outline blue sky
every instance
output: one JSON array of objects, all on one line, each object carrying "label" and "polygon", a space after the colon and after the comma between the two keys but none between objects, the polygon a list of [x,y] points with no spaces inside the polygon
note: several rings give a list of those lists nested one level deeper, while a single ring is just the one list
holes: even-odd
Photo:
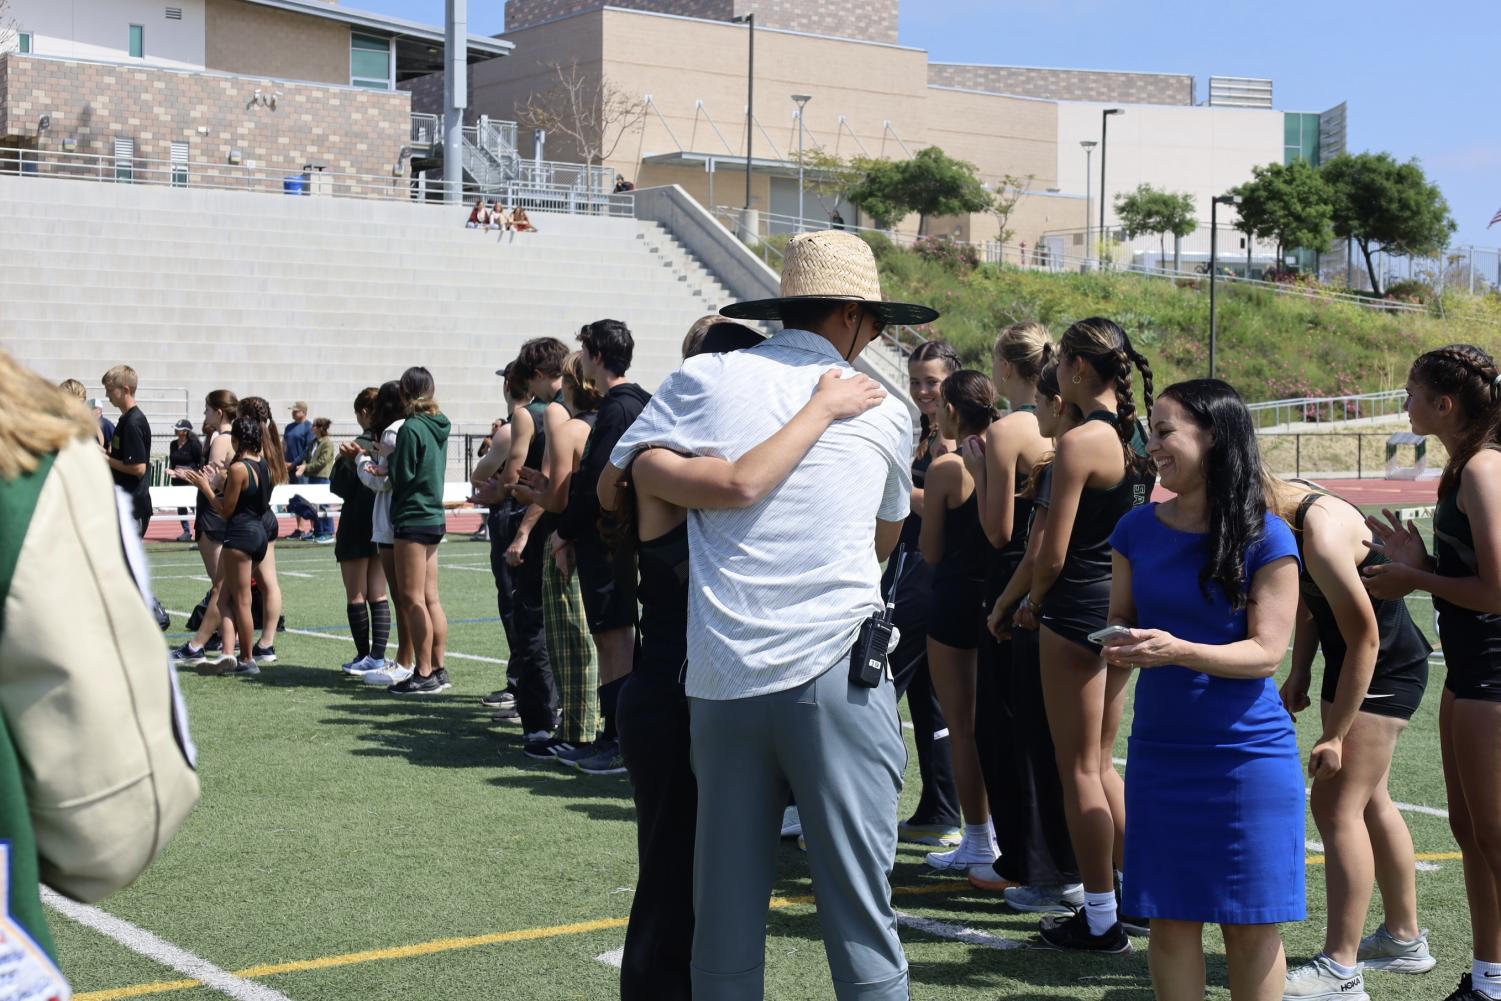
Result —
[{"label": "blue sky", "polygon": [[[1458,226],[1455,243],[1501,246],[1501,224],[1487,232],[1486,223],[1501,207],[1501,4],[1494,0],[1432,0],[1420,5],[1392,0],[1301,0],[1297,3],[1183,2],[1164,0],[902,0],[901,42],[928,50],[932,60],[1104,69],[1190,73],[1197,77],[1199,99],[1206,97],[1209,74],[1272,77],[1276,105],[1284,110],[1321,111],[1348,100],[1350,149],[1387,150],[1403,160],[1416,156],[1445,193]],[[443,0],[348,0],[349,5],[435,23],[443,19]],[[503,0],[469,0],[470,31],[489,34],[503,29]]]}]

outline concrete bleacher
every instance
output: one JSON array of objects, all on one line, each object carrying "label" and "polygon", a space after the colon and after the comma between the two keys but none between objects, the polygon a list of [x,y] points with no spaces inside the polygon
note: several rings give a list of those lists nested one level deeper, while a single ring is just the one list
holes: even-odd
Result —
[{"label": "concrete bleacher", "polygon": [[[202,398],[216,387],[268,398],[283,420],[288,403],[301,398],[339,429],[353,428],[350,404],[357,389],[396,377],[409,364],[424,364],[434,373],[440,402],[460,433],[483,431],[501,410],[500,382],[493,374],[529,336],[552,335],[572,344],[582,323],[609,316],[630,324],[638,346],[631,376],[651,390],[678,365],[681,339],[692,322],[731,298],[660,225],[631,219],[534,214],[540,232],[497,243],[497,234],[464,229],[468,207],[156,187],[0,175],[0,345],[50,379],[74,378],[95,387],[104,369],[122,361],[137,369],[144,387],[185,389],[189,416],[198,421]],[[142,404],[157,431],[167,432],[179,406]]]}]

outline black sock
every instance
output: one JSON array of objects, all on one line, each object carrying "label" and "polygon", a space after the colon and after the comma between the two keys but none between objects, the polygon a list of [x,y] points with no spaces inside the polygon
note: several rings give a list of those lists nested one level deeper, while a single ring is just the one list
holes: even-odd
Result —
[{"label": "black sock", "polygon": [[620,678],[598,687],[598,701],[600,712],[605,724],[602,739],[609,741],[618,739],[615,721],[617,703],[620,689],[626,678]]},{"label": "black sock", "polygon": [[391,609],[387,599],[367,603],[369,619],[371,626],[371,637],[370,644],[372,657],[384,661],[391,627]]},{"label": "black sock", "polygon": [[352,637],[354,641],[358,658],[362,659],[370,655],[370,632],[371,618],[368,605],[364,603],[349,603],[346,609],[347,617]]}]

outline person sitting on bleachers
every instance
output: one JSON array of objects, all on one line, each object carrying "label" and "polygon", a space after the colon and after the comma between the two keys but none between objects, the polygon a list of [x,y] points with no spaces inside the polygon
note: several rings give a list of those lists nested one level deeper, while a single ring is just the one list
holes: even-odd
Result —
[{"label": "person sitting on bleachers", "polygon": [[466,223],[466,228],[484,228],[487,232],[491,224],[491,214],[486,208],[483,198],[476,200]]},{"label": "person sitting on bleachers", "polygon": [[537,227],[531,223],[524,207],[517,205],[509,218],[511,227],[515,232],[538,232]]}]

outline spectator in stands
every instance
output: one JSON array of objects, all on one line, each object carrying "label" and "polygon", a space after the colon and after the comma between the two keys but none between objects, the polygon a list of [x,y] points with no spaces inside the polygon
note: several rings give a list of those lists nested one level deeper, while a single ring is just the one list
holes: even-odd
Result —
[{"label": "spectator in stands", "polygon": [[537,228],[530,220],[525,208],[518,204],[510,215],[510,227],[513,232],[538,232]]},{"label": "spectator in stands", "polygon": [[[329,434],[331,423],[328,418],[320,417],[312,422],[314,438],[311,446],[294,470],[297,482],[308,484],[327,484],[337,456],[337,449]],[[334,525],[325,505],[315,507],[299,494],[290,499],[287,506],[299,523],[304,520],[315,523],[316,527],[312,537],[319,544],[330,544],[334,542]]]},{"label": "spectator in stands", "polygon": [[466,224],[466,228],[481,228],[488,230],[491,224],[491,215],[486,206],[483,198],[478,198],[474,204]]},{"label": "spectator in stands", "polygon": [[618,194],[633,192],[636,189],[634,183],[628,180],[622,175],[617,174],[617,178],[614,186],[613,193]]},{"label": "spectator in stands", "polygon": [[830,219],[830,228],[833,230],[844,230],[846,222],[843,216],[836,208],[831,212]]},{"label": "spectator in stands", "polygon": [[132,498],[132,511],[140,537],[144,539],[152,514],[149,477],[151,434],[149,423],[136,404],[135,396],[138,386],[137,373],[128,365],[117,365],[106,372],[102,379],[108,399],[121,413],[121,419],[109,446],[108,460],[116,485]]},{"label": "spectator in stands", "polygon": [[[297,401],[291,406],[292,422],[285,426],[282,437],[286,463],[291,477],[288,482],[295,484],[304,482],[296,471],[313,445],[314,435],[312,425],[307,418],[308,406],[305,401]],[[312,518],[296,517],[293,532],[287,537],[289,541],[312,540],[315,535]],[[302,526],[306,520],[308,528],[305,532]]]},{"label": "spectator in stands", "polygon": [[331,474],[330,487],[343,501],[337,528],[335,556],[340,568],[346,595],[346,613],[357,656],[341,668],[346,674],[363,676],[386,667],[385,655],[391,622],[386,579],[373,536],[374,493],[361,483],[356,466],[357,459],[373,450],[376,440],[371,430],[379,389],[370,386],[359,393],[354,402],[354,413],[362,433],[354,440],[343,444]]},{"label": "spectator in stands", "polygon": [[[190,486],[189,481],[180,475],[179,470],[200,470],[206,464],[203,442],[194,432],[192,422],[184,417],[174,424],[174,440],[169,447],[168,469],[172,471],[171,482],[173,486]],[[178,507],[182,531],[176,542],[193,542],[193,535],[186,517],[189,510],[185,507]]]},{"label": "spectator in stands", "polygon": [[411,633],[414,656],[414,675],[387,690],[396,695],[435,694],[453,686],[444,665],[448,623],[440,601],[437,552],[445,531],[444,486],[450,421],[439,409],[432,377],[427,369],[416,365],[405,371],[399,383],[407,417],[396,439],[389,467],[392,498],[390,512],[394,539],[398,602],[403,608],[403,624]]}]

